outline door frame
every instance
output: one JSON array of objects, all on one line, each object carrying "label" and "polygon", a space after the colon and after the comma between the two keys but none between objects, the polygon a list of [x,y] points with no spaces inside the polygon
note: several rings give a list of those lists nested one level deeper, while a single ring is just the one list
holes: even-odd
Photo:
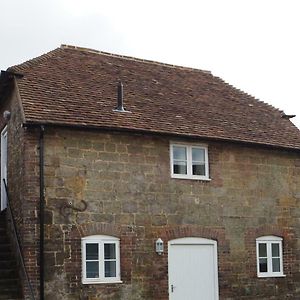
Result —
[{"label": "door frame", "polygon": [[[7,184],[7,166],[8,160],[7,153],[8,155],[7,146],[7,126],[6,126],[2,129],[1,134],[1,174],[0,179],[1,177],[1,184],[0,182],[1,188],[1,200],[0,211],[4,210],[7,206],[7,196],[5,188],[3,181],[3,179],[5,179]],[[5,150],[6,155],[5,160],[3,154]],[[4,145],[4,141],[5,139],[5,143]]]},{"label": "door frame", "polygon": [[215,300],[219,300],[219,294],[218,273],[218,258],[217,245],[217,241],[209,239],[197,237],[186,237],[182,238],[175,239],[168,241],[168,280],[169,300],[171,295],[170,273],[170,254],[169,256],[170,251],[170,247],[173,245],[211,245],[213,246],[214,266],[214,280]]}]

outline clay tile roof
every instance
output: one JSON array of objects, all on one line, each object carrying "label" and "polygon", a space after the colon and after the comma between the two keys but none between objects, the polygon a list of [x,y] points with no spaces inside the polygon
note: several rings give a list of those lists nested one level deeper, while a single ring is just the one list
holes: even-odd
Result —
[{"label": "clay tile roof", "polygon": [[[62,45],[61,47],[39,57],[7,70],[14,72],[21,73],[25,76],[16,79],[20,94],[27,123],[36,123],[132,130],[170,134],[175,135],[253,143],[285,148],[300,149],[300,132],[287,118],[282,118],[283,112],[229,85],[219,78],[206,71],[170,65],[70,46]],[[117,105],[117,87],[119,80],[124,84],[124,108],[131,112],[117,112],[113,110]]]}]

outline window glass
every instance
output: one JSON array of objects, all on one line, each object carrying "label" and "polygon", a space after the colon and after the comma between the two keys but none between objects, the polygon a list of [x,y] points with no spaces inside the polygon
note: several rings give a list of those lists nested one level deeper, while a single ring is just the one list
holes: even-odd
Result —
[{"label": "window glass", "polygon": [[277,243],[272,243],[272,257],[279,257],[279,244]]},{"label": "window glass", "polygon": [[116,253],[115,244],[110,243],[112,244],[105,243],[104,246],[104,258],[107,259],[115,259],[116,257]]},{"label": "window glass", "polygon": [[259,261],[259,271],[262,272],[267,272],[267,258],[260,258]]},{"label": "window glass", "polygon": [[115,277],[116,275],[116,261],[105,261],[105,277]]},{"label": "window glass", "polygon": [[259,243],[259,257],[267,257],[267,245],[264,243]]},{"label": "window glass", "polygon": [[280,272],[280,258],[272,258],[272,268],[273,272]]},{"label": "window glass", "polygon": [[98,244],[94,243],[88,243],[90,244],[86,244],[86,259],[89,260],[98,260],[98,255],[99,251],[98,250]]},{"label": "window glass", "polygon": [[193,175],[198,175],[205,176],[205,166],[204,164],[194,163],[193,161],[193,164],[192,169]]},{"label": "window glass", "polygon": [[186,160],[187,158],[186,147],[176,146],[174,146],[173,149],[173,159],[176,160]]},{"label": "window glass", "polygon": [[200,162],[204,162],[205,160],[205,150],[203,149],[196,148],[192,148],[192,160],[195,161]]},{"label": "window glass", "polygon": [[94,261],[92,262],[86,262],[86,277],[89,278],[99,278],[99,263],[98,261]]},{"label": "window glass", "polygon": [[187,174],[187,163],[183,161],[174,161],[173,170],[174,174]]}]

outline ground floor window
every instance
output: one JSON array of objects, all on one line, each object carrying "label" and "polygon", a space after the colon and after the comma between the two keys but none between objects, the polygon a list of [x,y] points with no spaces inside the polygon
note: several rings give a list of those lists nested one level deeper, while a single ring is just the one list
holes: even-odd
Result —
[{"label": "ground floor window", "polygon": [[283,269],[282,246],[282,238],[275,236],[263,236],[256,239],[257,259],[257,273],[258,277],[270,277],[283,276]]},{"label": "ground floor window", "polygon": [[99,283],[109,283],[120,282],[120,243],[118,238],[110,236],[100,235],[95,235],[82,238],[82,281],[84,284]]}]

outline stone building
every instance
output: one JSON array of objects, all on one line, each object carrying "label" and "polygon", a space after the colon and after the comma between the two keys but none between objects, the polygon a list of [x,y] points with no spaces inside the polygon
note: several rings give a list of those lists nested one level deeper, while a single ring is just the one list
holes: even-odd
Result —
[{"label": "stone building", "polygon": [[[283,112],[242,92],[206,71],[164,64],[64,45],[51,52],[2,72],[0,80],[1,130],[1,193],[0,294],[31,299],[31,289],[36,299],[63,300],[88,299],[175,299],[300,299],[300,221],[300,133]],[[16,257],[11,262],[18,262],[12,267],[7,265],[8,255]],[[16,236],[18,236],[25,267],[23,269]]]}]

